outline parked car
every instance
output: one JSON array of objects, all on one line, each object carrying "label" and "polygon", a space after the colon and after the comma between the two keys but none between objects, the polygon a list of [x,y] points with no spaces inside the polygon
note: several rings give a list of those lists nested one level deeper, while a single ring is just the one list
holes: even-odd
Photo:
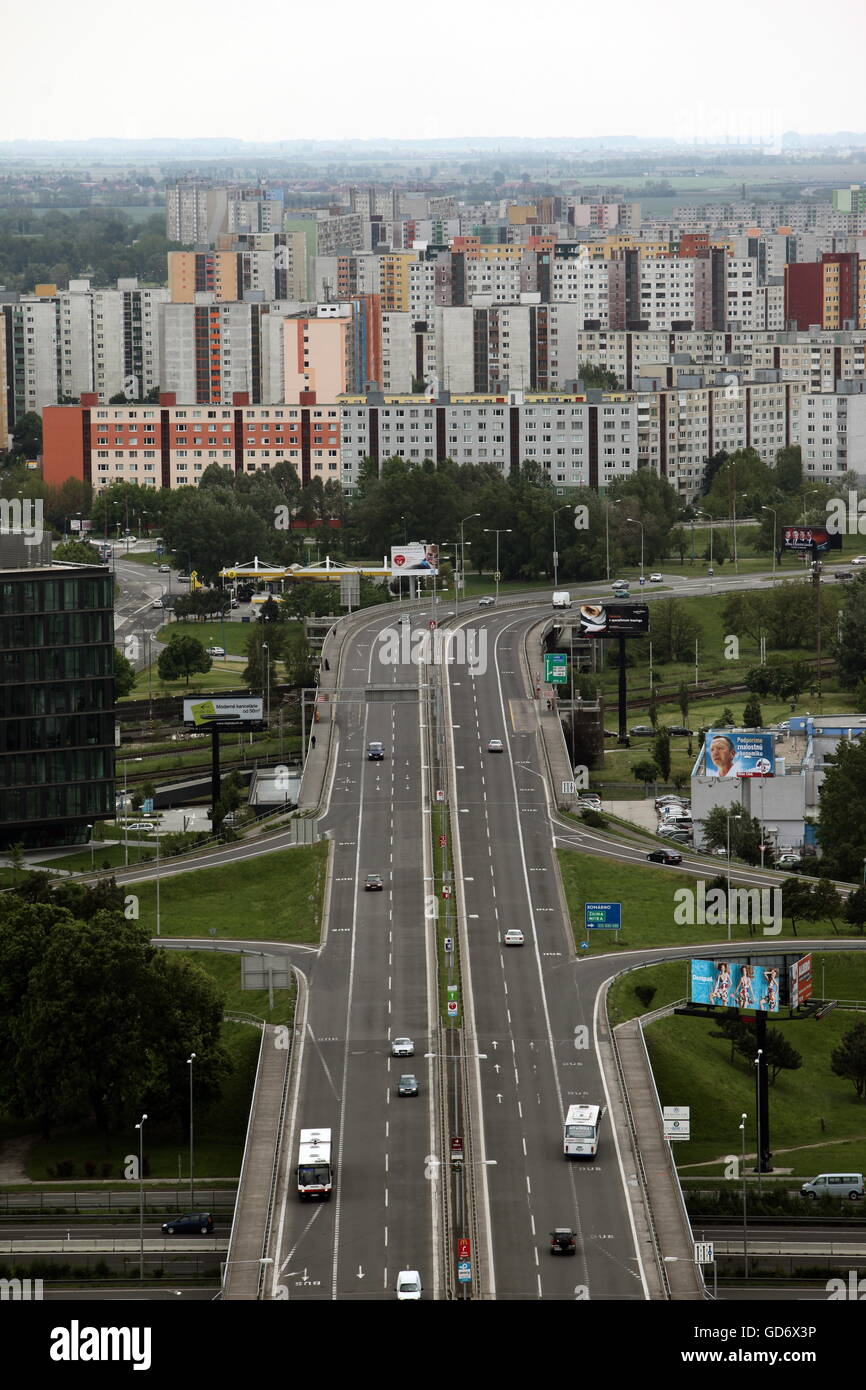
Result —
[{"label": "parked car", "polygon": [[406,1269],[398,1272],[396,1287],[396,1297],[398,1301],[420,1301],[422,1296],[422,1287],[419,1271]]},{"label": "parked car", "polygon": [[629,732],[631,737],[640,736],[653,736],[656,731],[651,725],[636,725]]},{"label": "parked car", "polygon": [[654,582],[658,583],[663,582],[663,574],[656,572],[649,575],[650,582]]},{"label": "parked car", "polygon": [[524,933],[519,929],[510,929],[505,932],[503,939],[504,946],[520,946],[524,945]]},{"label": "parked car", "polygon": [[664,848],[652,851],[647,856],[648,861],[671,865],[681,864],[682,860],[682,856],[675,851]]},{"label": "parked car", "polygon": [[488,752],[495,752],[502,753],[504,750],[503,740],[496,738],[491,738],[488,743]]},{"label": "parked car", "polygon": [[225,657],[226,653],[224,648],[220,646],[212,646],[206,649],[207,656],[216,657]]},{"label": "parked car", "polygon": [[397,1093],[399,1097],[417,1097],[419,1093],[419,1088],[417,1078],[412,1074],[405,1074],[400,1076],[397,1086]]},{"label": "parked car", "polygon": [[377,873],[371,873],[366,876],[364,887],[365,891],[379,891],[383,890],[383,880],[381,875]]},{"label": "parked car", "polygon": [[670,725],[665,727],[669,734],[675,736],[691,736],[692,732],[690,729],[682,725]]},{"label": "parked car", "polygon": [[187,1213],[172,1219],[161,1225],[162,1233],[171,1235],[191,1233],[210,1234],[214,1228],[214,1221],[211,1213]]},{"label": "parked car", "polygon": [[478,604],[479,607],[485,607],[494,605],[496,599],[492,596],[484,596],[479,599]]},{"label": "parked car", "polygon": [[397,1057],[405,1057],[414,1056],[414,1043],[412,1039],[405,1037],[401,1037],[393,1040],[391,1048],[391,1055]]},{"label": "parked car", "polygon": [[155,830],[155,823],[148,821],[139,821],[129,824],[125,829],[130,832],[134,831],[151,833]]},{"label": "parked car", "polygon": [[684,805],[687,799],[675,794],[666,794],[656,798],[654,804],[657,811],[663,806],[668,805]]}]

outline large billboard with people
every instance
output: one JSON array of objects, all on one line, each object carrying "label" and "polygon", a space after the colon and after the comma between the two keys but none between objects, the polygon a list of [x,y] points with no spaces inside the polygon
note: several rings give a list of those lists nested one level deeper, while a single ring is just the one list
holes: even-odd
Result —
[{"label": "large billboard with people", "polygon": [[767,966],[726,959],[705,960],[693,959],[691,963],[691,1002],[727,1008],[749,1009],[771,1013],[778,1012],[780,1003],[780,969],[776,966]]},{"label": "large billboard with people", "polygon": [[754,777],[775,775],[775,742],[773,733],[731,730],[711,731],[706,734],[704,754],[704,775],[715,777]]},{"label": "large billboard with people", "polygon": [[391,577],[402,575],[423,575],[438,574],[439,566],[439,548],[437,544],[415,543],[408,543],[402,546],[391,546]]},{"label": "large billboard with people", "polygon": [[786,550],[810,551],[814,554],[832,549],[841,549],[842,543],[841,533],[830,532],[825,526],[786,526],[781,528],[782,546]]}]

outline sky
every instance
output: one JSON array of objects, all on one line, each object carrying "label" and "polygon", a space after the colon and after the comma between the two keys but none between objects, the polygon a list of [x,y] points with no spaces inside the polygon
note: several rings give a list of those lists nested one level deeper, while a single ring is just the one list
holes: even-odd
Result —
[{"label": "sky", "polygon": [[0,140],[229,137],[252,141],[465,137],[669,136],[686,141],[774,144],[786,129],[806,134],[866,129],[861,67],[866,39],[866,5],[857,0],[816,7],[811,0],[736,0],[690,7],[668,0],[537,7],[510,0],[442,0],[430,5],[331,0],[301,7],[294,1],[160,0],[125,6],[122,0],[41,0],[41,4],[6,6],[0,62]]}]

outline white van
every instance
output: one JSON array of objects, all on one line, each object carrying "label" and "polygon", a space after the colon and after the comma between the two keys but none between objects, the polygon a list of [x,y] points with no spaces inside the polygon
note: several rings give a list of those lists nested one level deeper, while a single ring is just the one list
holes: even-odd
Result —
[{"label": "white van", "polygon": [[555,608],[571,608],[571,599],[569,591],[554,591],[552,598],[552,606]]},{"label": "white van", "polygon": [[803,1183],[800,1190],[802,1196],[814,1199],[827,1196],[843,1199],[858,1200],[864,1196],[864,1179],[862,1174],[827,1173],[818,1175],[815,1179]]}]

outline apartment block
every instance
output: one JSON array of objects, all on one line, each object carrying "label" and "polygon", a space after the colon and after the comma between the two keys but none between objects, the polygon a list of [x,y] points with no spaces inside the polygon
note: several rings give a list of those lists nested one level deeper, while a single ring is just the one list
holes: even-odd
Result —
[{"label": "apartment block", "polygon": [[804,394],[801,408],[799,442],[801,446],[804,474],[818,482],[835,481],[849,469],[866,478],[866,395],[862,392],[866,381],[847,382],[837,393]]}]

